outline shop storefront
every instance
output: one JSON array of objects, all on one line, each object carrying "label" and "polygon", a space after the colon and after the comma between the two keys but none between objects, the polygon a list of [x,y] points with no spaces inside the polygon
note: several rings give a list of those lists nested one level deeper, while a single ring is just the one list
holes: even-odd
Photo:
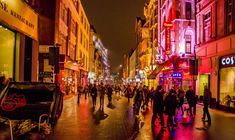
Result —
[{"label": "shop storefront", "polygon": [[82,69],[80,69],[80,80],[79,84],[84,87],[85,86],[89,85],[88,84],[88,72]]},{"label": "shop storefront", "polygon": [[187,58],[182,58],[175,56],[173,57],[163,64],[157,67],[158,70],[156,72],[156,70],[153,72],[157,73],[157,79],[159,84],[163,86],[163,88],[167,93],[171,88],[175,88],[177,91],[181,86],[185,91],[187,90],[189,86],[193,86],[193,77],[190,75],[189,70],[189,63]]},{"label": "shop storefront", "polygon": [[222,56],[219,61],[220,66],[219,73],[219,98],[220,104],[221,106],[229,108],[235,110],[235,54],[231,54],[233,55]]},{"label": "shop storefront", "polygon": [[5,1],[0,1],[0,51],[0,76],[5,75],[7,78],[11,78],[16,81],[37,81],[38,59],[38,42],[37,44],[38,36],[38,15],[25,3],[22,1],[9,0]]},{"label": "shop storefront", "polygon": [[[65,60],[64,66],[64,70],[60,70],[61,76],[61,90],[65,92],[64,93],[68,94],[73,93],[71,94],[77,93],[77,88],[78,86],[77,81],[78,83],[79,68],[77,63],[71,61]],[[68,59],[67,57],[66,59]]]},{"label": "shop storefront", "polygon": [[90,84],[94,84],[96,80],[96,76],[95,72],[89,72],[88,75],[88,81]]}]

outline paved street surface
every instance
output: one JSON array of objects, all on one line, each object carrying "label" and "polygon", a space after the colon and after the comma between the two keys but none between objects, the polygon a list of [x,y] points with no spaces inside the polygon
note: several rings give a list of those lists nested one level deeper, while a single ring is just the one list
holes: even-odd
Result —
[{"label": "paved street surface", "polygon": [[[190,120],[190,118],[185,119],[181,117],[179,120],[179,124],[175,131],[170,131],[167,129],[163,132],[160,131],[160,126],[158,125],[152,129],[150,124],[151,116],[151,109],[147,110],[144,114],[144,125],[138,132],[134,124],[134,116],[132,108],[132,103],[127,103],[127,98],[123,97],[120,98],[116,97],[113,98],[113,105],[108,107],[107,106],[107,96],[105,99],[105,105],[104,112],[99,110],[99,98],[97,98],[97,104],[94,110],[92,106],[91,97],[85,100],[84,96],[81,97],[80,104],[77,104],[76,96],[73,97],[65,100],[63,113],[61,117],[58,122],[53,134],[49,139],[56,140],[135,140],[153,140],[155,139],[172,140],[170,139],[179,140],[235,140],[235,114],[224,113],[220,111],[210,110],[212,119],[212,123],[210,126],[206,123],[203,124],[201,120],[202,114],[202,109],[201,105],[197,106],[197,114],[195,118]],[[158,124],[157,120],[155,124]]]}]

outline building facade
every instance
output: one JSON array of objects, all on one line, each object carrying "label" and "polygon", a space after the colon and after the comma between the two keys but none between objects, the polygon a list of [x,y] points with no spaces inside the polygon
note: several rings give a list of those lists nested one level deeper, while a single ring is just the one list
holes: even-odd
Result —
[{"label": "building facade", "polygon": [[234,113],[235,103],[234,101],[235,97],[234,83],[235,71],[234,65],[235,43],[235,0],[218,0],[220,1],[212,0],[197,0],[196,7],[196,23],[197,27],[196,38],[196,54],[199,61],[198,67],[199,71],[199,74],[197,82],[197,87],[199,95],[203,97],[203,91],[205,85],[209,87],[212,93],[213,102],[214,104],[216,100],[218,106],[222,109],[231,109]]},{"label": "building facade", "polygon": [[136,33],[137,49],[137,56],[136,73],[136,83],[147,85],[147,74],[145,70],[145,68],[149,66],[149,62],[150,62],[147,56],[148,53],[149,55],[149,45],[148,47],[149,39],[149,29],[146,23],[146,20],[138,17],[136,19],[135,31]]},{"label": "building facade", "polygon": [[159,47],[158,52],[160,62],[156,68],[155,73],[157,73],[157,79],[159,80],[159,84],[163,85],[165,91],[169,91],[173,87],[177,89],[181,87],[186,91],[190,85],[194,87],[195,83],[192,76],[190,72],[190,60],[195,58],[194,50],[195,40],[195,8],[194,0],[159,0],[157,4],[159,5],[158,12],[159,19],[158,24]]},{"label": "building facade", "polygon": [[95,49],[95,53],[94,51],[95,57],[94,55],[95,63],[95,72],[96,78],[95,78],[98,83],[103,82],[107,83],[109,81],[110,75],[110,65],[109,58],[108,49],[106,49],[101,39],[97,33],[94,33],[92,37],[92,39]]},{"label": "building facade", "polygon": [[[35,9],[40,12],[39,19],[39,39],[40,37],[39,44],[39,80],[45,82],[51,82],[51,81],[60,83],[62,91],[64,91],[68,94],[77,92],[77,86],[87,86],[88,68],[88,64],[89,56],[88,58],[89,44],[89,34],[90,26],[80,0],[53,0],[49,1],[37,0],[36,2]],[[55,67],[49,65],[48,52],[49,54],[49,47],[59,47],[59,55],[60,59],[59,72],[56,82],[50,79],[55,79],[50,75],[45,75],[45,73],[53,73]]]},{"label": "building facade", "polygon": [[147,85],[151,88],[153,87],[156,88],[158,81],[155,76],[152,76],[157,64],[156,62],[160,55],[159,54],[157,51],[158,47],[158,41],[159,43],[158,36],[158,1],[156,0],[150,0],[149,2],[145,4],[144,9],[144,16],[146,20],[145,26],[147,26],[149,31],[148,44],[147,44],[148,46],[146,51],[146,55],[148,63],[148,64],[144,69],[146,73],[147,81],[146,80]]},{"label": "building facade", "polygon": [[15,81],[38,81],[37,73],[38,75],[38,19],[38,15],[25,1],[17,0],[8,0],[6,1],[0,1],[0,43],[0,76],[5,76],[6,78],[10,78]]},{"label": "building facade", "polygon": [[96,31],[94,27],[94,26],[91,25],[90,29],[90,33],[89,46],[89,60],[88,75],[88,79],[89,83],[94,84],[96,80],[96,75],[98,75],[98,73],[96,73],[95,68],[96,70],[95,60],[96,62],[95,57],[96,59],[95,52],[95,43],[93,41],[93,37],[96,33]]}]

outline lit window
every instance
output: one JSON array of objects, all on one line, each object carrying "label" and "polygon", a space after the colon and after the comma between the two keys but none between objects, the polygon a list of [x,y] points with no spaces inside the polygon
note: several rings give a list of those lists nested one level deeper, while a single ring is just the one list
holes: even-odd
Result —
[{"label": "lit window", "polygon": [[191,35],[185,35],[185,42],[186,40],[185,45],[185,53],[190,54],[191,52]]}]

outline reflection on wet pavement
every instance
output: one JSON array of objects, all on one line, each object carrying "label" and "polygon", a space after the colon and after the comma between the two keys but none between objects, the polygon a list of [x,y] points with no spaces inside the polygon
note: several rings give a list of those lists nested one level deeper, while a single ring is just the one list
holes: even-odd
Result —
[{"label": "reflection on wet pavement", "polygon": [[[80,104],[77,104],[76,97],[70,99],[65,101],[64,105],[64,109],[61,118],[60,118],[53,134],[50,139],[57,140],[126,140],[172,140],[170,139],[179,140],[234,140],[235,136],[235,114],[224,113],[220,111],[214,110],[210,110],[212,119],[211,125],[206,122],[202,122],[201,118],[202,116],[202,106],[198,105],[197,108],[197,113],[196,117],[192,118],[188,116],[185,118],[179,112],[178,121],[178,125],[175,129],[169,128],[171,129],[166,128],[162,129],[159,122],[156,121],[157,126],[153,128],[150,124],[152,115],[151,108],[143,112],[144,118],[144,125],[139,129],[135,122],[135,117],[133,113],[132,104],[127,102],[127,98],[123,97],[114,97],[112,104],[107,104],[107,98],[105,98],[105,106],[103,111],[99,109],[99,104],[96,105],[96,107],[92,107],[92,103],[90,97],[85,100],[84,98],[80,99]],[[165,120],[167,119],[165,115]],[[99,103],[99,100],[96,102]]]}]

